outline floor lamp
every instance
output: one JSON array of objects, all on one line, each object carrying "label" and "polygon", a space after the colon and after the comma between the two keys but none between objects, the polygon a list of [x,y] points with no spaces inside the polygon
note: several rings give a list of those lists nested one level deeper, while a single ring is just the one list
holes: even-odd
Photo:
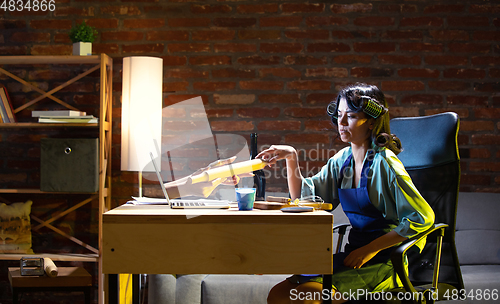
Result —
[{"label": "floor lamp", "polygon": [[[142,197],[142,172],[156,172],[151,161],[150,152],[157,156],[161,156],[162,105],[163,63],[163,59],[154,57],[136,56],[133,57],[124,57],[123,62],[122,105],[122,115],[121,168],[122,171],[135,171],[139,172],[139,197]],[[156,163],[161,169],[161,161]]]}]

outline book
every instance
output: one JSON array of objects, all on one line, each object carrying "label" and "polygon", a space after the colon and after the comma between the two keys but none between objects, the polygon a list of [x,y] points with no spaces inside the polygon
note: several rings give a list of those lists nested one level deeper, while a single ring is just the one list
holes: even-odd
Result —
[{"label": "book", "polygon": [[53,117],[55,116],[60,117],[58,116],[67,117],[73,117],[86,116],[86,112],[81,111],[69,110],[41,110],[39,111],[32,111],[32,117]]},{"label": "book", "polygon": [[0,102],[2,105],[2,118],[3,122],[7,122],[12,123],[16,122],[16,120],[14,114],[14,110],[11,102],[6,89],[4,85],[0,85]]},{"label": "book", "polygon": [[7,123],[9,122],[8,117],[6,111],[2,102],[0,102],[0,123]]},{"label": "book", "polygon": [[70,117],[39,117],[38,123],[42,123],[98,123],[98,118],[95,117],[91,115],[87,115],[89,116],[84,116],[78,117],[80,116]]},{"label": "book", "polygon": [[64,116],[39,116],[39,120],[40,118],[47,119],[65,119],[69,120],[80,119],[89,119],[96,118],[92,115],[78,116],[66,116],[62,115]]}]

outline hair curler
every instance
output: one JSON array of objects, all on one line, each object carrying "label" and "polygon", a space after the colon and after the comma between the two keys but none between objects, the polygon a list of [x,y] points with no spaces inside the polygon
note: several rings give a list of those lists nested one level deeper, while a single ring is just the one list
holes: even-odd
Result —
[{"label": "hair curler", "polygon": [[372,98],[368,96],[360,96],[363,101],[361,107],[363,111],[364,112],[368,115],[374,118],[378,118],[379,116],[387,111],[387,109],[378,103]]}]

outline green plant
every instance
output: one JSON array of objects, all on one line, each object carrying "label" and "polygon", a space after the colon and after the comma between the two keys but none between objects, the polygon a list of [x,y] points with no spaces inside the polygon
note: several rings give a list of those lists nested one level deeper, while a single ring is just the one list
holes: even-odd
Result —
[{"label": "green plant", "polygon": [[94,27],[87,25],[84,20],[82,23],[71,28],[69,35],[70,38],[73,43],[80,42],[93,42],[95,39],[98,33]]}]

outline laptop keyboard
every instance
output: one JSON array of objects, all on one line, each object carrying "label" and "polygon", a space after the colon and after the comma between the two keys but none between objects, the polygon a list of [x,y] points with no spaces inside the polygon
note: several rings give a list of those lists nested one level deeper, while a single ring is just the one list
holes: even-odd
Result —
[{"label": "laptop keyboard", "polygon": [[179,200],[170,200],[173,209],[174,208],[229,208],[229,201],[225,200],[219,201],[221,200],[196,200],[183,199]]},{"label": "laptop keyboard", "polygon": [[205,206],[206,204],[201,202],[191,201],[184,201],[180,202],[173,202],[174,205],[177,206],[185,207],[186,206],[190,207],[195,206]]}]

